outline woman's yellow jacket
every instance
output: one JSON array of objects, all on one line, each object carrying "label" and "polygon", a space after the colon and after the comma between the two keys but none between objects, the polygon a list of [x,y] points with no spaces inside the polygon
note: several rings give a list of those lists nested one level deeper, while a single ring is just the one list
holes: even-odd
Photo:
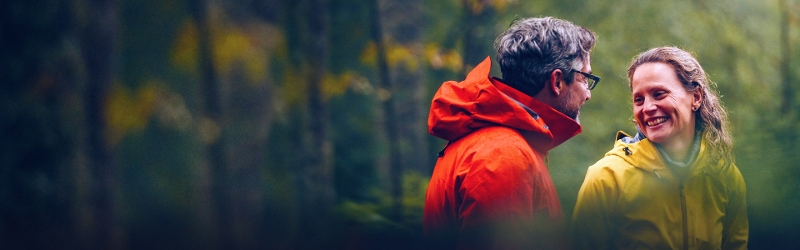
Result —
[{"label": "woman's yellow jacket", "polygon": [[589,168],[577,199],[572,221],[573,245],[576,249],[747,249],[748,223],[745,198],[745,184],[739,169],[733,164],[724,165],[709,159],[706,141],[701,142],[699,153],[685,178],[678,178],[666,165],[652,142],[645,138],[634,142],[621,131],[613,148],[600,160]]}]

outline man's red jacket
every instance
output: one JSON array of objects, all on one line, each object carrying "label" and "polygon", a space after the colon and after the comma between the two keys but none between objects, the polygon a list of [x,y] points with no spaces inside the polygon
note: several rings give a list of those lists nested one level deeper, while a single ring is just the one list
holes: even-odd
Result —
[{"label": "man's red jacket", "polygon": [[429,133],[448,141],[437,162],[428,187],[424,211],[423,230],[429,247],[440,249],[498,249],[535,248],[555,249],[564,247],[565,240],[562,208],[545,162],[548,151],[581,132],[581,126],[574,120],[547,105],[504,84],[498,79],[490,77],[491,60],[488,58],[474,68],[462,82],[449,81],[444,83],[434,96],[428,120]]}]

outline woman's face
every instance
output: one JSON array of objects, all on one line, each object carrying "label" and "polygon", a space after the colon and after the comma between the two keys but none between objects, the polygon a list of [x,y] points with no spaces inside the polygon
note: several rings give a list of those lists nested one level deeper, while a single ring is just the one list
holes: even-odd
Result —
[{"label": "woman's face", "polygon": [[702,96],[699,91],[689,92],[683,87],[671,65],[664,63],[645,63],[636,68],[631,78],[631,84],[635,119],[640,129],[652,142],[660,144],[669,150],[688,149],[694,139],[695,121],[695,114],[691,107],[699,107],[702,100]]}]

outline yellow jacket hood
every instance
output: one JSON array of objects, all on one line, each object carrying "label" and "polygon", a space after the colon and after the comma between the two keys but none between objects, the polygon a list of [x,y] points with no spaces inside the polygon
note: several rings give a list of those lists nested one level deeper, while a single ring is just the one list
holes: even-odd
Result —
[{"label": "yellow jacket hood", "polygon": [[[662,174],[672,174],[668,171],[664,160],[659,153],[654,144],[640,133],[633,137],[622,131],[618,131],[616,137],[614,147],[604,156],[615,156],[620,158],[632,166],[657,175],[661,177]],[[720,163],[712,164],[708,153],[707,155],[708,146],[704,137],[700,144],[699,152],[697,158],[689,164],[692,166],[691,173],[698,171],[711,171],[719,173],[727,167]],[[697,169],[699,168],[707,168],[705,169]]]}]

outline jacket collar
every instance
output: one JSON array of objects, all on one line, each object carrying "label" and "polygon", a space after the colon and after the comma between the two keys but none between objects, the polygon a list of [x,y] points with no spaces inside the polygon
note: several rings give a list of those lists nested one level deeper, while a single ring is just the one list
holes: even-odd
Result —
[{"label": "jacket collar", "polygon": [[[668,169],[666,162],[659,152],[656,145],[647,138],[638,134],[634,138],[622,131],[618,131],[616,137],[617,139],[614,144],[614,148],[605,155],[608,156],[617,156],[633,166],[639,169],[656,174],[660,178],[674,178],[673,172]],[[705,167],[705,163],[709,161],[706,151],[708,142],[701,136],[699,136],[700,140],[697,155],[694,161],[688,163],[690,174],[700,170]]]},{"label": "jacket collar", "polygon": [[[583,131],[579,123],[548,105],[517,90],[501,82],[498,79],[492,78],[491,81],[497,88],[509,98],[514,100],[525,109],[539,116],[544,122],[543,128],[548,131],[545,133],[535,133],[541,135],[548,135],[546,140],[533,140],[532,146],[538,150],[543,151],[547,151],[558,146]],[[540,136],[535,136],[530,133],[523,133],[530,137],[542,137]]]},{"label": "jacket collar", "polygon": [[444,83],[437,92],[432,101],[428,122],[429,133],[433,135],[449,141],[453,141],[482,127],[501,125],[520,130],[536,150],[546,151],[561,144],[581,132],[581,126],[574,120],[549,106],[506,85],[499,80],[489,76],[491,67],[491,60],[487,57],[483,62],[479,64],[469,73],[464,81],[459,82],[449,81]]}]

